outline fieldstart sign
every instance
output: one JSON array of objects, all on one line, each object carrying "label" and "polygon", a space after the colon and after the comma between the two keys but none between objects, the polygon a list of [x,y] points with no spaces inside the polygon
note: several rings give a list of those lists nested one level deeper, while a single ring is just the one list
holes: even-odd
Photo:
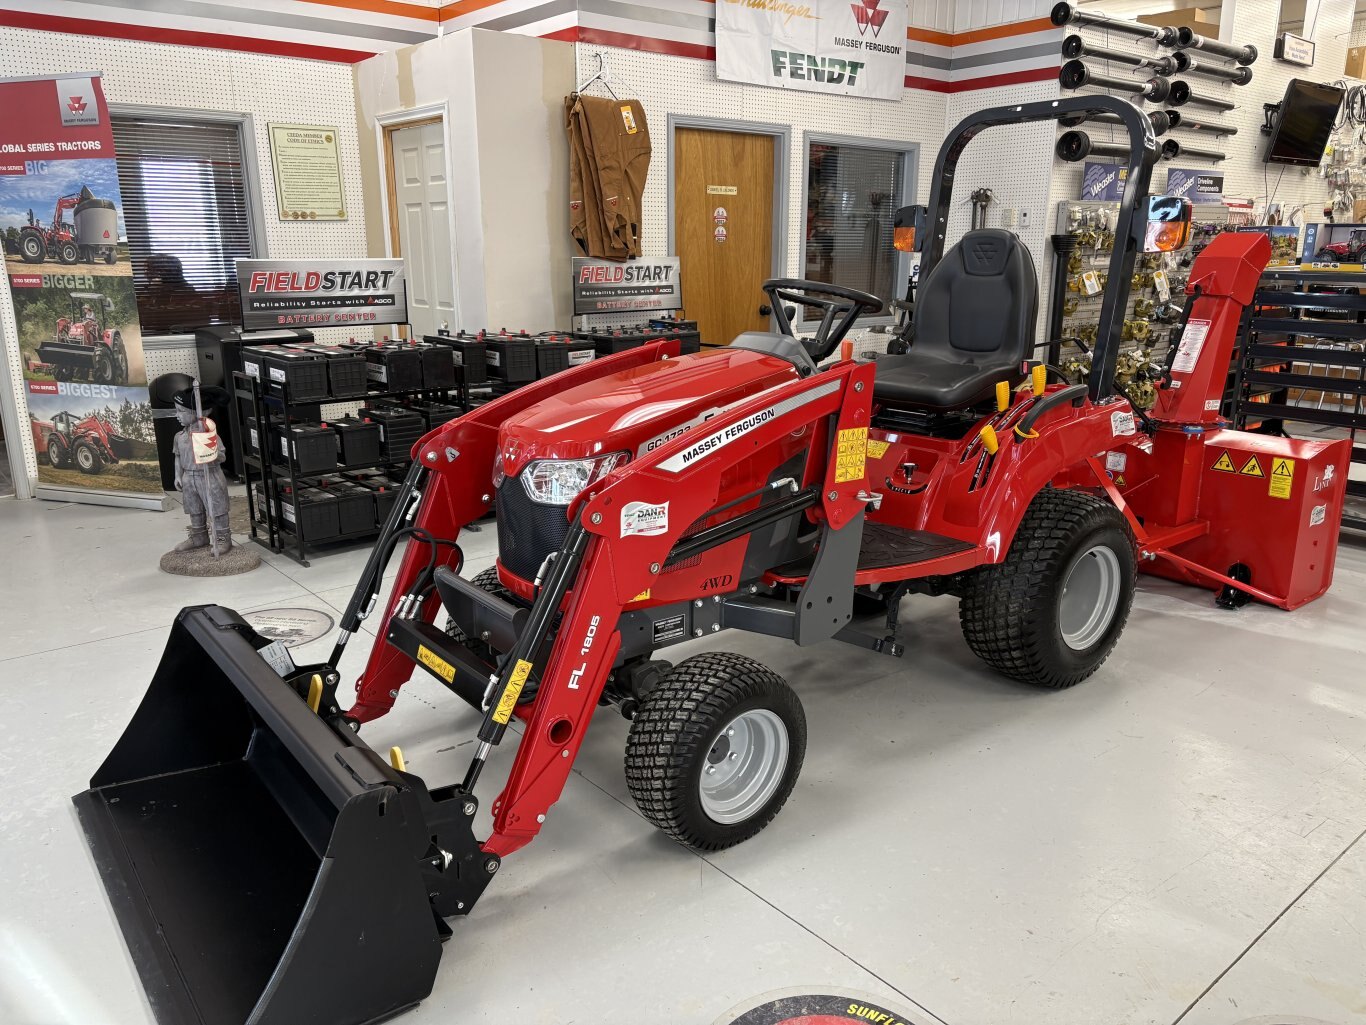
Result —
[{"label": "fieldstart sign", "polygon": [[909,0],[716,0],[716,71],[719,79],[820,93],[897,100],[902,97],[906,72],[906,49],[909,14]]},{"label": "fieldstart sign", "polygon": [[285,327],[307,328],[359,326],[406,323],[408,319],[403,259],[317,260],[260,260],[238,259],[236,263],[243,327],[248,330]]},{"label": "fieldstart sign", "polygon": [[575,315],[620,312],[674,310],[682,307],[679,257],[635,259],[623,262],[577,257],[572,259],[573,277],[572,289]]}]

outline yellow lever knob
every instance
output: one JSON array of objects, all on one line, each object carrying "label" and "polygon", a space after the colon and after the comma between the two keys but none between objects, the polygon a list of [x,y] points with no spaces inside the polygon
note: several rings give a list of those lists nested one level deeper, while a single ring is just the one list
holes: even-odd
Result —
[{"label": "yellow lever knob", "polygon": [[1033,393],[1036,397],[1042,395],[1046,389],[1047,373],[1047,368],[1041,364],[1033,367],[1031,372]]},{"label": "yellow lever knob", "polygon": [[1011,389],[1008,381],[1000,381],[995,385],[996,401],[998,411],[1004,411],[1010,406]]},{"label": "yellow lever knob", "polygon": [[994,455],[998,451],[999,445],[999,441],[996,432],[990,425],[985,425],[980,432],[980,437],[987,452]]},{"label": "yellow lever knob", "polygon": [[390,747],[389,757],[391,765],[397,772],[406,772],[406,763],[401,748],[397,746]]},{"label": "yellow lever knob", "polygon": [[313,674],[310,681],[307,700],[307,704],[311,711],[316,714],[318,713],[323,692],[323,682],[320,674]]}]

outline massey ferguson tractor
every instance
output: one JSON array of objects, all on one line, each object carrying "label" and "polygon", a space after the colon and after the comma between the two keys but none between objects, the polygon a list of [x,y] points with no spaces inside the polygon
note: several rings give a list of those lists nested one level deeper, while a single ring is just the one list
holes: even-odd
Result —
[{"label": "massey ferguson tractor", "polygon": [[94,475],[101,473],[106,465],[116,464],[130,455],[130,445],[127,439],[116,433],[102,418],[93,414],[84,417],[65,411],[55,415],[50,422],[30,417],[34,451],[46,457],[52,467],[63,469],[73,466],[85,474]]},{"label": "massey ferguson tractor", "polygon": [[1329,243],[1319,248],[1314,257],[1317,262],[1350,263],[1361,263],[1366,249],[1366,229],[1350,229],[1347,239]]},{"label": "massey ferguson tractor", "polygon": [[[1005,676],[1042,689],[1069,687],[1096,673],[1124,631],[1139,567],[1218,591],[1229,606],[1251,598],[1290,609],[1321,594],[1331,582],[1349,443],[1293,440],[1228,430],[1217,414],[1236,332],[1270,252],[1263,234],[1222,234],[1198,255],[1190,272],[1181,337],[1160,377],[1153,412],[1136,409],[1113,385],[1127,296],[1139,252],[1177,250],[1189,237],[1189,202],[1146,194],[1158,150],[1148,118],[1119,98],[1091,96],[986,110],[959,123],[937,156],[929,207],[917,216],[923,269],[908,351],[866,363],[830,359],[858,317],[883,305],[872,295],[815,281],[777,280],[765,285],[780,331],[744,333],[719,351],[681,357],[675,340],[648,344],[519,388],[431,432],[413,448],[414,464],[344,615],[329,661],[303,667],[223,606],[183,609],[141,707],[75,805],[154,1009],[163,1023],[358,1025],[386,1020],[429,994],[441,952],[509,859],[534,839],[558,800],[593,718],[613,707],[631,721],[624,759],[627,784],[644,817],[681,843],[705,852],[728,848],[761,832],[793,793],[808,737],[798,689],[749,656],[702,648],[725,631],[750,631],[810,646],[840,640],[894,657],[903,654],[897,607],[907,593],[954,597],[968,648]],[[1076,116],[1118,118],[1132,143],[1089,381],[1073,385],[1034,360],[1039,286],[1029,250],[1004,229],[974,229],[945,249],[960,153],[981,130]],[[414,672],[426,673],[482,716],[462,781],[435,787],[365,743],[364,725],[389,711]],[[492,511],[497,513],[498,564],[471,579],[462,574],[461,532]],[[378,635],[348,708],[337,664],[366,620]],[[480,777],[495,747],[517,745],[502,793],[484,795]],[[797,338],[784,307],[790,301],[818,312],[815,336]],[[406,541],[390,595],[379,603],[385,565]],[[492,831],[475,835],[475,813],[491,800]],[[689,654],[672,665],[667,649],[688,642]],[[1111,673],[1104,686],[1140,685]]]},{"label": "massey ferguson tractor", "polygon": [[[51,222],[43,224],[32,210],[28,211],[28,223],[19,230],[18,250],[24,261],[38,264],[49,259],[65,264],[92,263],[99,259],[111,264],[116,261],[118,240],[117,209],[112,201],[96,197],[87,185],[80,192],[57,197]],[[74,215],[71,222],[64,220],[68,210]]]},{"label": "massey ferguson tractor", "polygon": [[109,319],[114,307],[112,301],[100,293],[88,292],[74,292],[69,295],[72,315],[58,319],[53,338],[40,344],[38,350],[39,364],[33,369],[49,372],[59,381],[86,380],[101,384],[124,385],[129,380],[129,366],[126,348],[120,331],[110,326]]}]

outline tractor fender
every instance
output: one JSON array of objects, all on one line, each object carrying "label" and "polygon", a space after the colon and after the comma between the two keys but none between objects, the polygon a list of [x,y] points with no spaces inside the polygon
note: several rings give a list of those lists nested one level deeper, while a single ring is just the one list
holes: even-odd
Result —
[{"label": "tractor fender", "polygon": [[[985,485],[964,497],[979,504],[978,544],[983,553],[983,563],[994,564],[1003,561],[1030,504],[1041,490],[1084,466],[1089,458],[1130,445],[1139,439],[1132,408],[1127,401],[1119,400],[1096,405],[1087,401],[1081,408],[1064,407],[1050,411],[1033,426],[1039,436],[1025,439],[1012,430],[1002,440]],[[963,505],[962,496],[953,505]]]}]

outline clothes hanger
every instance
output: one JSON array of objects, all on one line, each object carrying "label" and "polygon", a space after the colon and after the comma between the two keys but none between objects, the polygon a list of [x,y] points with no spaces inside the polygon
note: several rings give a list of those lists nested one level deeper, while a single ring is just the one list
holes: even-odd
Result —
[{"label": "clothes hanger", "polygon": [[582,94],[593,82],[600,82],[607,90],[614,100],[618,100],[619,98],[608,81],[610,71],[605,58],[603,54],[599,52],[594,54],[598,60],[598,70],[576,89],[576,93]]}]

